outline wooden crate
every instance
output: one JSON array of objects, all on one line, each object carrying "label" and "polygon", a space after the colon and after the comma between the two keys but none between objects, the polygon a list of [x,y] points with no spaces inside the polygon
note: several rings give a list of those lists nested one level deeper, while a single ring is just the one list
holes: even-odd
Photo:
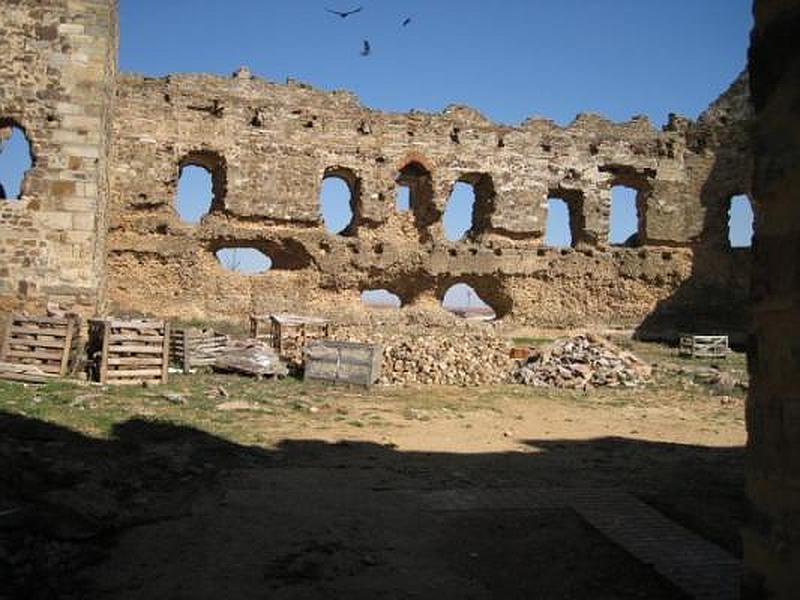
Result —
[{"label": "wooden crate", "polygon": [[251,338],[265,341],[271,345],[272,345],[272,327],[270,319],[270,315],[249,315],[249,334]]},{"label": "wooden crate", "polygon": [[317,317],[281,313],[250,317],[250,333],[253,338],[269,341],[281,357],[298,364],[302,363],[304,347],[311,342],[329,337],[331,329],[330,321]]},{"label": "wooden crate", "polygon": [[212,366],[219,355],[223,353],[229,346],[229,337],[211,329],[189,328],[173,328],[170,333],[170,363],[183,369],[184,373],[188,373],[195,368]]},{"label": "wooden crate", "polygon": [[146,383],[167,383],[169,356],[169,324],[159,320],[124,320],[112,319],[94,319],[89,321],[89,354],[95,380],[100,382],[115,385],[140,385]]},{"label": "wooden crate", "polygon": [[726,358],[729,351],[728,335],[703,335],[681,334],[680,339],[679,354],[683,356],[705,358]]},{"label": "wooden crate", "polygon": [[78,316],[56,317],[39,317],[14,314],[10,315],[0,351],[0,378],[16,381],[31,382],[39,382],[58,377],[65,377],[70,373],[78,354],[80,320]]},{"label": "wooden crate", "polygon": [[304,380],[320,380],[369,386],[376,382],[380,376],[382,361],[382,346],[378,344],[369,344],[324,340],[311,343],[305,350],[305,361]]}]

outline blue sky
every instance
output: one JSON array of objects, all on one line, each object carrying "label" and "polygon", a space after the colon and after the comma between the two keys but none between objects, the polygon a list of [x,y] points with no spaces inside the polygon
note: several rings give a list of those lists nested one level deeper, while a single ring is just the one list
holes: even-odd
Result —
[{"label": "blue sky", "polygon": [[[494,121],[515,124],[536,114],[566,125],[580,112],[596,112],[618,121],[645,113],[658,127],[671,111],[694,118],[729,85],[745,66],[751,18],[751,0],[559,0],[460,1],[312,0],[228,0],[222,4],[205,0],[120,0],[120,70],[159,76],[173,72],[209,72],[227,76],[240,65],[247,65],[254,74],[277,82],[292,77],[325,89],[352,89],[366,106],[387,111],[427,110],[436,112],[453,103],[472,105]],[[13,190],[12,172],[23,160],[11,144],[0,156],[0,181]],[[326,195],[336,207],[325,216],[327,221],[341,221],[346,200],[334,186]],[[565,216],[555,209],[551,214],[553,246],[564,243]],[[446,217],[445,225],[457,232],[469,226],[469,209],[463,208]],[[203,177],[182,183],[194,202],[204,204]],[[734,236],[747,237],[747,218],[734,215]],[[327,13],[325,7],[344,10],[360,7],[364,10],[345,19]],[[468,207],[469,191],[459,187],[456,202]],[[366,58],[359,55],[364,38],[370,41],[373,53]],[[622,189],[620,203],[630,203]],[[630,227],[631,216],[618,227]],[[400,25],[409,16],[412,20],[406,28]]]}]

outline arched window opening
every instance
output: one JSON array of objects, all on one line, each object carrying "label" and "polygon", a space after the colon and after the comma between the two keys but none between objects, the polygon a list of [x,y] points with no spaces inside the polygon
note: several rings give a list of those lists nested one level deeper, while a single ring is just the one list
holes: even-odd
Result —
[{"label": "arched window opening", "polygon": [[328,232],[335,234],[347,234],[352,227],[354,219],[352,187],[342,175],[328,173],[323,178],[319,196],[320,210],[323,222]]},{"label": "arched window opening", "polygon": [[453,241],[461,240],[467,232],[471,229],[476,198],[475,197],[475,191],[472,185],[459,181],[454,186],[451,194],[448,200],[443,217],[443,222],[446,239]]},{"label": "arched window opening", "polygon": [[212,151],[203,150],[189,153],[179,162],[179,173],[176,200],[176,212],[185,223],[198,224],[205,214],[218,210],[224,209],[224,200],[227,182],[227,171],[224,157]]},{"label": "arched window opening", "polygon": [[410,209],[410,187],[402,185],[398,185],[396,194],[395,199],[395,207],[398,212],[408,212]]},{"label": "arched window opening", "polygon": [[743,195],[738,195],[731,198],[728,214],[728,240],[731,248],[748,248],[752,246],[753,226],[754,216],[752,206],[747,196]]},{"label": "arched window opening", "polygon": [[496,196],[492,176],[486,173],[473,172],[461,175],[455,184],[448,200],[443,218],[444,229],[446,238],[451,241],[459,240],[466,236],[473,238],[491,228],[491,216],[494,210]]},{"label": "arched window opening", "polygon": [[31,145],[22,129],[10,122],[0,119],[0,199],[16,200],[22,197],[22,184],[26,173],[33,165]]},{"label": "arched window opening", "polygon": [[250,247],[228,247],[218,249],[215,254],[219,262],[226,270],[247,275],[251,275],[263,273],[272,268],[272,259],[267,255],[258,249]]},{"label": "arched window opening", "polygon": [[639,227],[640,217],[637,205],[637,199],[638,193],[636,189],[626,186],[618,185],[611,188],[611,200],[609,224],[609,243],[615,245],[636,246],[639,242]]},{"label": "arched window opening", "polygon": [[373,308],[399,308],[403,305],[401,299],[395,294],[386,289],[369,289],[362,292],[361,297],[362,303],[366,306]]},{"label": "arched window opening", "polygon": [[573,238],[569,207],[566,201],[561,198],[548,198],[547,216],[545,230],[545,245],[552,247],[571,247],[574,241]]},{"label": "arched window opening", "polygon": [[189,165],[181,169],[178,185],[176,207],[180,217],[185,223],[197,224],[204,215],[208,213],[213,199],[212,175],[207,169],[197,166]]},{"label": "arched window opening", "polygon": [[496,317],[496,313],[478,294],[472,287],[464,283],[456,283],[446,290],[442,300],[442,306],[447,310],[463,318],[481,320],[491,320]]}]

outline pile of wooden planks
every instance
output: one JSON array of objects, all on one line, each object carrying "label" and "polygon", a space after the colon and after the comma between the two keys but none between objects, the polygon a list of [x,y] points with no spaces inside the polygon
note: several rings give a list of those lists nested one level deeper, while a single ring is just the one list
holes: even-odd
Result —
[{"label": "pile of wooden planks", "polygon": [[47,382],[54,378],[67,376],[78,354],[80,319],[76,316],[54,317],[40,317],[15,314],[10,316],[0,351],[0,378],[15,381],[37,383]]},{"label": "pile of wooden planks", "polygon": [[139,385],[147,383],[166,383],[168,376],[169,350],[169,324],[163,321],[142,319],[134,320],[109,319],[93,319],[89,321],[89,354],[94,378],[101,383],[117,385]]},{"label": "pile of wooden planks", "polygon": [[213,366],[217,358],[228,348],[230,340],[228,336],[217,332],[212,329],[188,328],[173,328],[170,334],[170,356],[171,364],[178,366],[183,369],[184,373],[189,373],[193,368]]}]

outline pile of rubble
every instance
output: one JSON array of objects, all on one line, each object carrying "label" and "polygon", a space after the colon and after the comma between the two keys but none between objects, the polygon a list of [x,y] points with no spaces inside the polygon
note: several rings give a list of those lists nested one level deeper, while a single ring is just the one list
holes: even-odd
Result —
[{"label": "pile of rubble", "polygon": [[372,335],[367,342],[383,344],[382,370],[379,384],[440,384],[465,386],[507,382],[514,362],[509,357],[509,343],[487,331],[460,331],[456,333],[433,335],[402,333]]},{"label": "pile of rubble", "polygon": [[533,354],[514,371],[514,380],[527,385],[585,389],[598,386],[618,386],[633,387],[645,382],[651,376],[651,368],[631,353],[622,350],[605,339],[589,334],[559,339]]}]

